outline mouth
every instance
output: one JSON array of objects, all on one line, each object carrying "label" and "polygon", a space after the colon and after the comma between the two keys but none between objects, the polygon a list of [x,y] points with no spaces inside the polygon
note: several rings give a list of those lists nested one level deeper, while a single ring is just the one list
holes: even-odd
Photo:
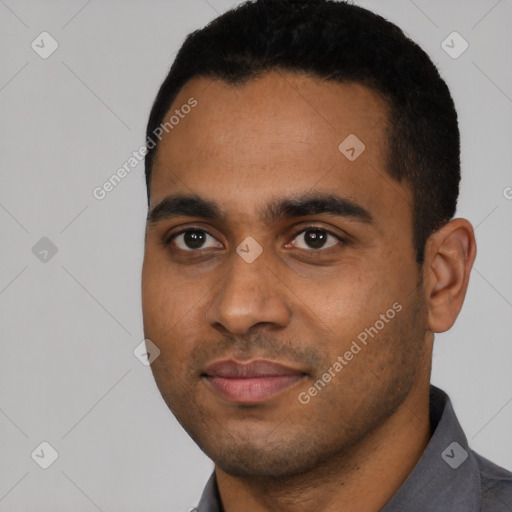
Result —
[{"label": "mouth", "polygon": [[244,363],[233,360],[223,360],[210,365],[201,376],[215,393],[231,402],[238,404],[255,404],[269,400],[279,393],[291,387],[307,375],[303,372],[269,360],[256,360]]}]

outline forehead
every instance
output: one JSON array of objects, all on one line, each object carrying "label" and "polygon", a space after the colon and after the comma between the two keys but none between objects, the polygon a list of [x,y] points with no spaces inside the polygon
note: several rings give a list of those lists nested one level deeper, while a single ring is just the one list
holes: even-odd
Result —
[{"label": "forehead", "polygon": [[[234,208],[244,205],[246,212],[252,203],[262,204],[272,196],[316,191],[335,191],[360,203],[388,208],[391,197],[402,186],[391,181],[385,170],[387,149],[388,117],[387,105],[377,93],[360,84],[328,81],[299,74],[272,72],[240,85],[231,85],[217,79],[197,77],[184,84],[165,119],[181,110],[180,121],[165,133],[158,147],[151,182],[151,208],[170,193],[182,192],[198,194]],[[192,108],[179,110],[192,99],[198,103]],[[398,192],[406,202],[410,198],[406,189]]]}]

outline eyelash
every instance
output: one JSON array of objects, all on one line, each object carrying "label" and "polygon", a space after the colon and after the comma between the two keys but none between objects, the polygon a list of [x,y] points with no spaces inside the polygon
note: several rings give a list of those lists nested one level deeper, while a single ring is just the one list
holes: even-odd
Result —
[{"label": "eyelash", "polygon": [[[335,238],[344,245],[348,243],[347,240],[327,229],[314,225],[309,225],[294,234],[291,240],[295,240],[298,236],[308,231],[320,231]],[[187,227],[175,233],[168,237],[162,242],[165,247],[168,247],[177,236],[189,232],[199,231],[205,233],[215,239],[217,239],[204,228]],[[337,245],[323,249],[305,249],[299,248],[300,250],[315,253],[329,254],[332,251],[337,249],[338,243]],[[183,252],[198,253],[205,249],[193,249],[185,250],[178,248],[176,249]]]}]

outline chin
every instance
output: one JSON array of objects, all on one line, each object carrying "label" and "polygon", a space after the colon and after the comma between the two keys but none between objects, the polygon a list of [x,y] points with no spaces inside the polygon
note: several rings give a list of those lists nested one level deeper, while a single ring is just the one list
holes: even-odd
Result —
[{"label": "chin", "polygon": [[226,473],[235,477],[245,477],[288,478],[300,475],[320,465],[327,459],[332,456],[332,447],[313,442],[311,438],[301,434],[281,432],[281,439],[275,439],[270,443],[268,436],[252,434],[249,439],[237,440],[232,436],[226,435],[208,441],[196,439],[196,442],[211,460]]}]

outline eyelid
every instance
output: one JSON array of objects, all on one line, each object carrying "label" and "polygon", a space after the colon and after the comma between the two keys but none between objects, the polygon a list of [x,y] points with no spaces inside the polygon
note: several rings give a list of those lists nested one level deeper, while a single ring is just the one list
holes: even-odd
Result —
[{"label": "eyelid", "polygon": [[[165,236],[162,242],[162,244],[166,247],[171,244],[172,241],[178,236],[182,234],[186,233],[190,231],[199,231],[204,233],[211,237],[219,243],[220,243],[215,236],[211,234],[208,230],[202,227],[198,226],[188,226],[168,236]],[[185,252],[200,252],[202,249],[191,249]],[[183,249],[178,248],[179,251]]]},{"label": "eyelid", "polygon": [[[332,236],[336,239],[343,244],[347,244],[348,242],[347,238],[340,235],[325,227],[312,224],[310,224],[294,233],[293,237],[290,242],[285,245],[288,245],[295,240],[298,236],[307,231],[317,230],[325,233]],[[322,252],[326,253],[330,251],[330,250],[334,250],[336,246],[332,246],[324,249],[323,248],[317,249],[310,249],[309,252],[314,252],[318,253]],[[301,250],[306,251],[308,249],[297,248]]]},{"label": "eyelid", "polygon": [[328,228],[321,225],[312,224],[308,224],[307,226],[300,228],[300,230],[294,233],[294,238],[298,235],[303,233],[303,232],[316,229],[316,230],[323,231],[341,240],[343,239],[342,235],[340,235],[336,233],[332,230]]}]

